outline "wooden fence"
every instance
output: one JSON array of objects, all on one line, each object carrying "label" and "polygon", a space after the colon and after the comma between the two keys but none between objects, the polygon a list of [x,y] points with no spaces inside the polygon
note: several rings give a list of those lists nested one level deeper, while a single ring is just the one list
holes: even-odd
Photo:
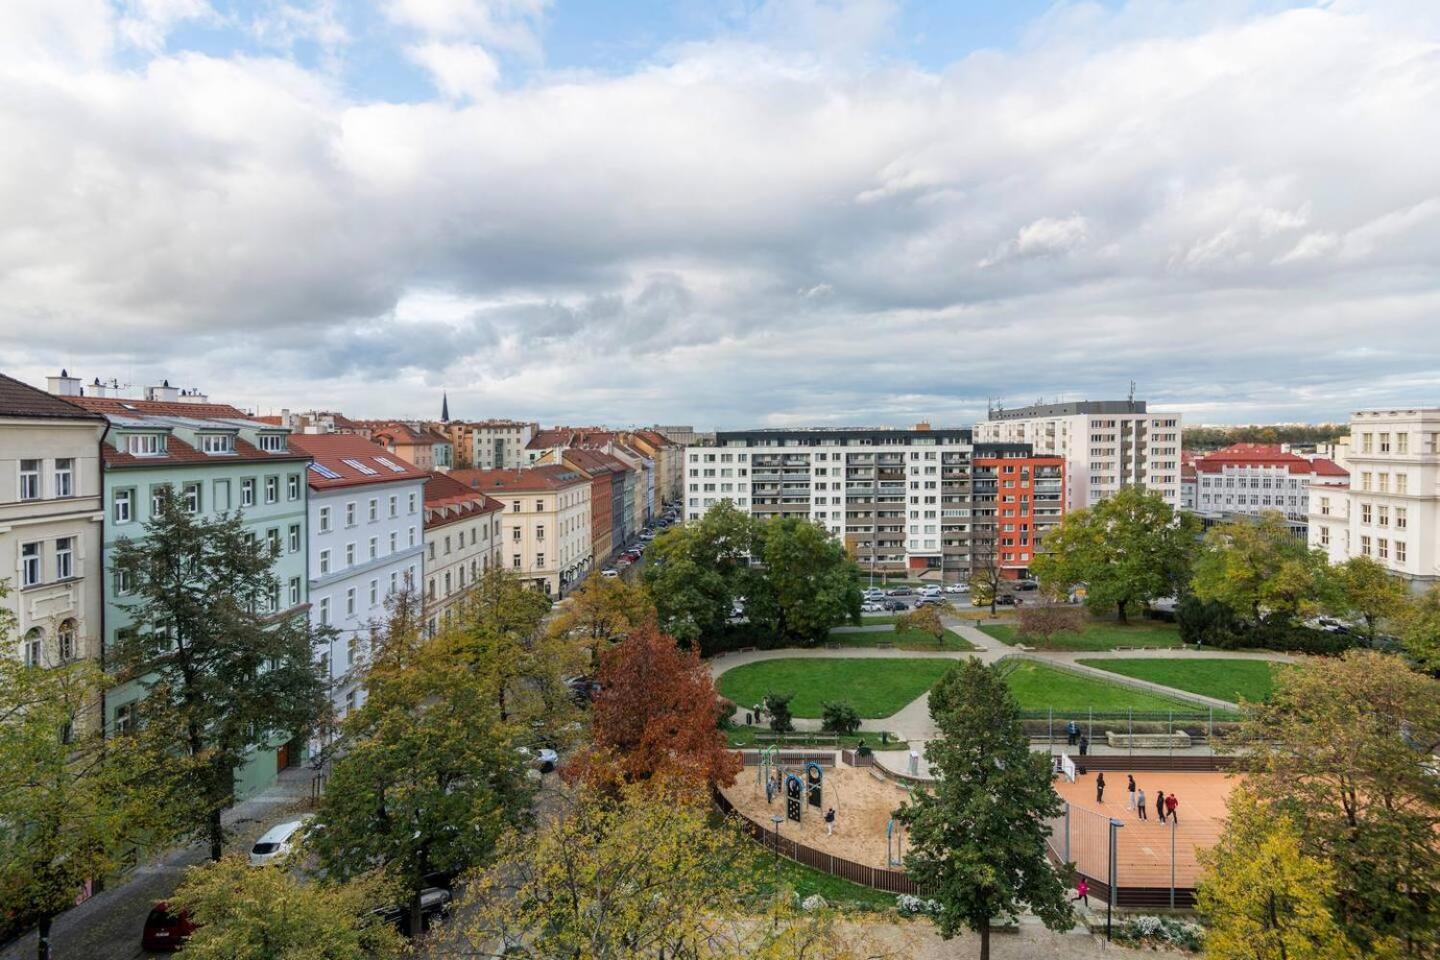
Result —
[{"label": "wooden fence", "polygon": [[748,835],[767,849],[812,868],[857,884],[897,894],[920,894],[919,888],[904,872],[860,864],[813,848],[782,836],[741,814],[722,794],[716,791],[714,795],[718,807],[725,814],[737,817]]}]

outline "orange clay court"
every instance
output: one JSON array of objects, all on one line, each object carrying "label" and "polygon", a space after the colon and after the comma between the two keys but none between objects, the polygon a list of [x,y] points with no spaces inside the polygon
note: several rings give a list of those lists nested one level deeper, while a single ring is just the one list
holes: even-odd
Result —
[{"label": "orange clay court", "polygon": [[[1155,821],[1154,795],[1157,788],[1177,794],[1179,822],[1175,838],[1177,887],[1192,887],[1198,874],[1195,852],[1215,844],[1222,830],[1226,799],[1240,779],[1218,772],[1137,772],[1137,785],[1147,792],[1149,820],[1141,821],[1135,811],[1127,810],[1126,772],[1107,772],[1104,804],[1095,805],[1095,773],[1080,776],[1074,784],[1060,777],[1053,782],[1058,794],[1072,805],[1070,857],[1082,873],[1103,880],[1107,877],[1108,817],[1115,817],[1126,824],[1117,837],[1117,865],[1121,887],[1167,887],[1170,882],[1170,828]],[[787,820],[779,827],[782,837],[867,866],[886,867],[886,825],[894,810],[906,800],[909,792],[892,781],[877,779],[869,770],[840,766],[824,770],[822,809],[806,806],[801,824]],[[770,816],[786,812],[782,797],[767,806],[764,791],[755,784],[755,767],[747,767],[723,793],[740,813],[771,831]],[[834,835],[826,835],[822,812],[833,805],[837,813]],[[1058,835],[1053,839],[1057,849],[1063,841]]]}]

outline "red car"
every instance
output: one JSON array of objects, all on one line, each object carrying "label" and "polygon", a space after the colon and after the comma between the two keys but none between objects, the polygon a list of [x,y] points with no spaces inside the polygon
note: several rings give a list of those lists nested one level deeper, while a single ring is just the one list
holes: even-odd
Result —
[{"label": "red car", "polygon": [[142,949],[149,951],[174,951],[180,948],[197,928],[186,912],[171,913],[167,902],[162,901],[156,904],[147,917],[142,934]]}]

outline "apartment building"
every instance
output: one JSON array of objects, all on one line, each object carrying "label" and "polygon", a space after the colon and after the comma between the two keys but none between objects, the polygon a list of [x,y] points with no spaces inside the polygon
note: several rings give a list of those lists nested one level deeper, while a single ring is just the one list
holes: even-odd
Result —
[{"label": "apartment building", "polygon": [[494,419],[469,423],[470,457],[471,468],[482,470],[520,469],[528,465],[527,448],[532,438],[540,429],[538,423],[499,419]]},{"label": "apartment building", "polygon": [[600,451],[577,448],[549,451],[541,460],[542,464],[559,464],[580,474],[591,481],[591,543],[593,560],[597,564],[606,564],[626,541],[614,539],[617,518],[624,524],[627,504],[624,499],[625,490],[621,475],[627,469],[618,460]]},{"label": "apartment building", "polygon": [[577,471],[561,465],[542,465],[526,469],[504,470],[456,470],[451,475],[458,481],[501,502],[502,545],[501,565],[553,596],[565,596],[588,572],[592,564],[591,480]]},{"label": "apartment building", "polygon": [[500,566],[502,540],[501,503],[447,475],[436,472],[428,477],[424,485],[425,593],[425,616],[432,635],[441,623],[455,614],[469,588],[493,567]]},{"label": "apartment building", "polygon": [[313,459],[306,472],[308,489],[307,568],[311,623],[334,631],[320,660],[336,713],[342,717],[364,703],[363,671],[375,635],[387,619],[386,600],[401,588],[418,587],[423,568],[423,490],[428,474],[361,436],[338,434],[291,436],[290,448]]},{"label": "apartment building", "polygon": [[1239,443],[1195,459],[1195,511],[1203,513],[1243,514],[1256,515],[1272,511],[1282,513],[1287,520],[1304,522],[1309,516],[1309,499],[1312,489],[1348,486],[1348,472],[1323,456],[1308,458],[1285,450],[1280,444]]},{"label": "apartment building", "polygon": [[684,480],[684,447],[672,441],[654,430],[627,430],[616,433],[616,439],[650,458],[654,464],[655,488],[655,498],[651,506],[652,514],[664,506],[677,502],[681,499]]},{"label": "apartment building", "polygon": [[[150,394],[171,397],[165,400],[124,399],[120,397],[66,396],[68,401],[106,418],[109,428],[100,447],[105,524],[103,532],[104,582],[103,643],[107,648],[137,626],[133,611],[136,600],[126,581],[115,572],[110,560],[119,540],[145,538],[145,525],[160,509],[166,497],[181,497],[189,512],[209,518],[238,515],[249,533],[280,548],[272,570],[279,584],[265,605],[276,617],[307,616],[309,595],[305,561],[308,532],[306,468],[310,456],[292,448],[287,428],[254,420],[230,405],[208,403],[193,393],[188,400],[158,389]],[[280,769],[302,761],[307,746],[297,739],[256,744],[245,766],[236,772],[236,796],[245,797],[273,783]],[[104,721],[109,729],[126,729],[136,721],[138,703],[145,695],[144,680],[132,677],[106,691]]]},{"label": "apartment building", "polygon": [[1177,510],[1181,504],[1181,473],[1182,415],[1148,410],[1145,401],[1119,400],[1039,404],[1013,409],[994,409],[975,429],[975,442],[1030,444],[1035,454],[1058,455],[1066,460],[1067,511],[1090,506],[1128,486],[1139,486],[1159,492]]},{"label": "apartment building", "polygon": [[816,522],[844,543],[862,569],[878,572],[910,571],[919,576],[954,579],[968,575],[972,562],[972,525],[988,528],[994,521],[994,505],[986,504],[977,520],[973,485],[973,457],[1029,456],[1031,449],[1025,444],[974,445],[970,429],[934,429],[923,423],[911,430],[885,428],[779,429],[717,432],[715,447],[686,449],[686,517],[694,520],[723,499],[758,517],[796,517]]},{"label": "apartment building", "polygon": [[1065,460],[1057,456],[1026,456],[1012,454],[1008,456],[973,456],[973,523],[972,552],[977,566],[993,563],[1007,580],[1029,577],[1031,561],[1042,551],[1045,536],[1060,523],[1064,513]]},{"label": "apartment building", "polygon": [[[0,579],[8,588],[8,595],[0,600],[0,608],[13,617],[15,647],[0,650],[0,656],[19,657],[31,666],[51,666],[82,659],[99,660],[103,590],[101,543],[103,510],[99,443],[107,425],[103,417],[22,382],[0,374],[0,559]],[[87,726],[99,721],[98,702],[94,715],[80,719]]]},{"label": "apartment building", "polygon": [[370,439],[401,459],[410,463],[427,473],[436,470],[443,472],[453,469],[455,463],[453,447],[449,438],[421,425],[399,422],[370,425]]},{"label": "apartment building", "polygon": [[1369,556],[1409,583],[1416,592],[1423,592],[1440,580],[1440,408],[1360,411],[1350,418],[1349,486],[1310,490],[1309,544],[1324,551],[1332,562],[1341,562],[1353,556]]}]

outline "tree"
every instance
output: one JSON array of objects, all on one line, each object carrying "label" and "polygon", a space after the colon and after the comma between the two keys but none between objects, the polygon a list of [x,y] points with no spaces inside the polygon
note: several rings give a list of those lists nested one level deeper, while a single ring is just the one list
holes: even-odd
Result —
[{"label": "tree", "polygon": [[483,573],[469,591],[453,625],[452,637],[458,657],[475,672],[488,676],[502,721],[533,722],[555,712],[568,697],[565,676],[583,669],[582,651],[563,634],[544,630],[544,622],[552,607],[550,598],[502,568],[496,566]]},{"label": "tree", "polygon": [[1432,671],[1440,670],[1440,586],[1436,586],[1406,605],[1399,615],[1401,639],[1407,653],[1424,669]]},{"label": "tree", "polygon": [[1362,618],[1366,625],[1366,635],[1372,646],[1375,640],[1378,622],[1399,616],[1405,611],[1409,592],[1403,581],[1389,573],[1385,567],[1370,557],[1362,555],[1350,558],[1334,568],[1340,606],[1344,611]]},{"label": "tree", "polygon": [[839,701],[837,702],[825,702],[822,706],[822,729],[844,735],[853,734],[860,728],[861,718],[857,710],[849,702]]},{"label": "tree", "polygon": [[989,960],[990,924],[997,918],[1015,919],[1027,907],[1052,930],[1066,929],[1074,922],[1063,881],[1047,862],[1045,818],[1059,816],[1063,804],[1052,788],[1049,758],[1032,753],[1020,722],[1018,708],[1001,670],[972,658],[952,667],[931,691],[930,706],[940,737],[927,743],[926,756],[938,779],[930,790],[916,792],[894,815],[909,827],[910,848],[905,857],[906,872],[941,905],[936,920],[941,936],[949,940],[964,926],[981,934],[980,960]]},{"label": "tree", "polygon": [[792,732],[794,728],[789,704],[795,694],[770,692],[764,699],[764,708],[770,716],[769,725],[772,731],[777,733]]},{"label": "tree", "polygon": [[335,762],[316,818],[325,825],[313,842],[327,873],[344,882],[380,869],[403,890],[411,909],[411,929],[420,929],[422,892],[431,874],[457,872],[488,861],[500,837],[528,820],[531,792],[524,775],[524,757],[515,748],[520,729],[502,718],[495,687],[504,679],[493,672],[480,672],[467,662],[469,637],[453,625],[428,640],[392,630],[382,639],[370,671],[367,701],[341,725],[346,747]]},{"label": "tree", "polygon": [[710,672],[694,648],[683,650],[651,621],[601,656],[598,692],[592,706],[592,745],[576,759],[567,775],[601,786],[652,781],[726,786],[732,783],[740,768],[739,756],[728,749],[723,732],[719,728],[719,701]]},{"label": "tree", "polygon": [[645,582],[656,605],[661,629],[683,643],[698,645],[703,637],[719,635],[724,629],[738,598],[749,596],[753,574],[749,563],[756,548],[756,521],[727,500],[717,504],[700,518],[662,531],[651,543],[644,569]]},{"label": "tree", "polygon": [[278,550],[248,533],[238,515],[213,519],[194,517],[174,493],[160,499],[160,509],[145,526],[145,537],[138,542],[122,538],[114,550],[113,568],[133,585],[132,599],[124,604],[135,628],[120,632],[106,663],[118,680],[138,680],[147,694],[139,712],[151,735],[167,750],[191,765],[189,806],[199,811],[190,832],[208,836],[211,859],[220,859],[225,838],[220,815],[233,799],[234,774],[253,745],[300,737],[326,719],[330,705],[314,654],[320,641],[304,615],[278,616],[272,612],[281,589],[272,567]]},{"label": "tree", "polygon": [[1258,801],[1289,817],[1300,833],[1302,853],[1326,863],[1335,873],[1331,909],[1350,939],[1366,952],[1393,942],[1401,944],[1406,957],[1431,956],[1440,936],[1440,848],[1435,841],[1440,825],[1440,778],[1435,777],[1433,753],[1440,747],[1440,689],[1434,680],[1408,669],[1401,658],[1357,649],[1339,658],[1312,659],[1280,673],[1269,702],[1248,706],[1239,742],[1241,760]]},{"label": "tree", "polygon": [[1335,583],[1323,554],[1292,537],[1282,515],[1270,511],[1254,521],[1243,520],[1216,526],[1206,534],[1202,550],[1194,562],[1192,588],[1198,599],[1223,603],[1239,617],[1256,626],[1266,621],[1287,624],[1338,604]]},{"label": "tree", "polygon": [[1120,622],[1127,622],[1129,610],[1160,597],[1176,595],[1186,578],[1194,541],[1195,521],[1188,515],[1177,515],[1160,493],[1128,486],[1108,499],[1066,515],[1057,529],[1045,537],[1047,552],[1036,556],[1031,566],[1043,587],[1054,595],[1067,595],[1075,584],[1085,584],[1087,606],[1096,611],[1114,609]]},{"label": "tree", "polygon": [[1037,641],[1039,646],[1048,647],[1053,639],[1061,633],[1081,633],[1085,625],[1085,615],[1079,608],[1058,604],[1046,604],[1024,607],[1017,611],[1017,625],[1020,636]]},{"label": "tree", "polygon": [[844,546],[816,524],[795,518],[777,518],[758,523],[756,539],[762,566],[751,579],[751,590],[746,596],[746,612],[751,621],[771,627],[776,636],[810,646],[827,637],[831,627],[844,622],[859,623],[861,598],[857,568],[845,552]]},{"label": "tree", "polygon": [[[104,678],[92,662],[80,661],[48,666],[28,666],[15,645],[9,612],[0,605],[0,896],[6,924],[34,924],[38,927],[37,954],[39,960],[51,958],[50,931],[53,919],[71,906],[86,883],[116,872],[131,851],[144,848],[152,832],[166,833],[167,794],[177,786],[174,775],[136,735],[118,735],[105,742],[99,724],[87,718],[97,713]],[[0,580],[0,601],[7,595],[6,583]]]},{"label": "tree", "polygon": [[655,608],[642,584],[630,584],[621,578],[592,577],[587,578],[570,596],[561,613],[550,624],[550,631],[581,645],[589,654],[589,672],[593,673],[598,667],[601,653],[620,641],[631,632],[656,616]]},{"label": "tree", "polygon": [[171,900],[173,908],[186,911],[198,926],[184,947],[183,956],[197,960],[274,960],[303,957],[307,960],[384,960],[401,956],[402,945],[394,929],[372,912],[385,903],[383,886],[366,877],[356,883],[308,882],[288,869],[254,869],[238,856],[225,859],[189,869]]},{"label": "tree", "polygon": [[972,563],[969,579],[972,603],[989,606],[992,618],[997,615],[997,603],[1005,577],[998,550],[995,543],[994,524],[990,523],[987,537],[977,537],[972,543],[971,559]]},{"label": "tree", "polygon": [[895,617],[894,628],[896,633],[903,633],[911,631],[918,631],[934,638],[938,649],[944,646],[946,627],[943,618],[943,613],[948,612],[954,614],[954,609],[947,603],[942,604],[926,604],[918,606],[906,613]]},{"label": "tree", "polygon": [[1199,885],[1197,906],[1209,923],[1205,944],[1205,955],[1216,960],[1358,960],[1362,955],[1336,922],[1329,905],[1334,893],[1334,872],[1326,863],[1301,851],[1301,835],[1292,818],[1265,808],[1243,787],[1230,795],[1225,831],[1216,846],[1199,854],[1205,870]]}]

